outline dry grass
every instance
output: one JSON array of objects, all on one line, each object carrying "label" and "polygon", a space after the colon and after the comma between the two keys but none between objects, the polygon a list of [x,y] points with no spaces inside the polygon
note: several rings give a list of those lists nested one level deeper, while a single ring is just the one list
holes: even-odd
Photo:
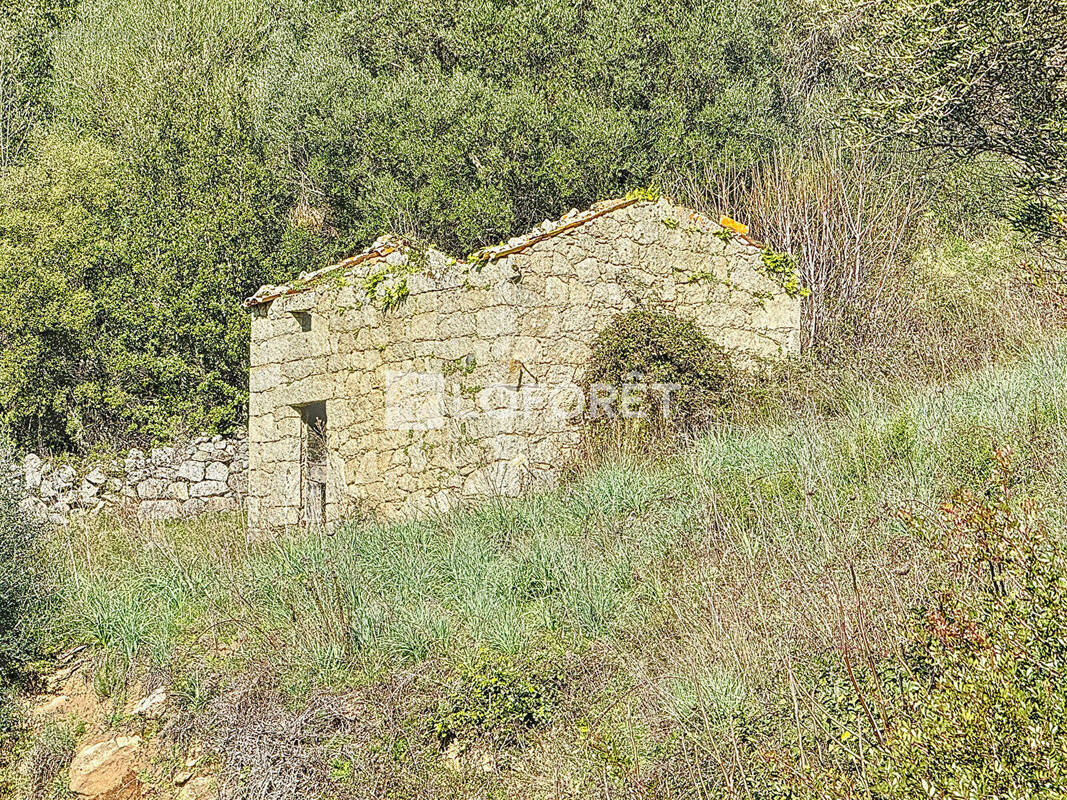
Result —
[{"label": "dry grass", "polygon": [[933,183],[945,179],[942,173],[923,175],[912,154],[879,153],[829,142],[812,149],[777,150],[755,166],[741,170],[711,170],[675,180],[669,189],[681,199],[714,216],[725,214],[748,223],[756,237],[797,258],[801,283],[812,291],[803,308],[804,348],[817,363],[851,370],[855,379],[883,380],[889,372],[908,385],[936,380],[943,382],[998,357],[1012,357],[1050,320],[1062,321],[1063,295],[1050,260],[1025,249],[1004,223],[974,212],[968,204],[982,201],[983,191],[974,187],[981,175],[955,175],[953,187]]},{"label": "dry grass", "polygon": [[[709,433],[681,453],[649,459],[619,443],[625,459],[592,468],[558,491],[406,525],[355,524],[330,536],[310,532],[270,541],[251,542],[234,516],[132,528],[101,520],[68,529],[55,541],[62,600],[52,633],[58,641],[91,643],[114,674],[100,689],[117,692],[130,674],[152,672],[167,679],[188,714],[181,734],[215,752],[230,797],[266,797],[277,791],[344,797],[514,796],[547,797],[700,796],[701,791],[740,791],[759,765],[737,755],[753,735],[787,748],[793,735],[787,710],[808,702],[805,691],[820,664],[860,645],[876,654],[894,646],[904,610],[936,590],[942,577],[936,553],[897,521],[895,509],[932,503],[960,484],[980,485],[989,471],[992,441],[1012,446],[1033,494],[1055,505],[1067,495],[1062,455],[1067,439],[1067,399],[1061,386],[1067,351],[1062,345],[1032,351],[1017,366],[989,368],[953,385],[920,392],[898,406],[854,391],[834,421],[803,410],[763,426],[728,426]],[[484,649],[514,668],[460,693],[510,691],[509,676],[549,663],[560,677],[549,701],[550,718],[501,743],[490,731],[471,731],[450,751],[434,733],[458,682],[470,681],[472,657]]]},{"label": "dry grass", "polygon": [[33,746],[24,760],[22,775],[26,797],[30,800],[47,800],[68,795],[65,784],[62,779],[73,758],[76,741],[76,732],[67,724],[53,724],[46,727],[36,738]]},{"label": "dry grass", "polygon": [[805,307],[804,334],[808,347],[836,337],[846,317],[862,317],[888,301],[884,294],[903,276],[913,253],[933,235],[932,227],[921,213],[928,195],[901,159],[857,150],[838,144],[820,144],[814,151],[776,150],[763,162],[742,170],[712,170],[679,179],[671,189],[697,208],[715,215],[726,214],[749,224],[753,233],[778,250],[796,255],[802,284],[813,292]]}]

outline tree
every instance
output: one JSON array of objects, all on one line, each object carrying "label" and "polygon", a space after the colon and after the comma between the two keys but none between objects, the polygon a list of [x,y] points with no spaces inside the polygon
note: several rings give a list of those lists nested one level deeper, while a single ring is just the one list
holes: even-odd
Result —
[{"label": "tree", "polygon": [[0,424],[25,442],[40,448],[69,445],[97,426],[106,400],[103,389],[104,365],[92,286],[94,275],[106,268],[112,239],[109,210],[115,205],[117,193],[116,169],[110,152],[98,144],[51,139],[43,143],[30,164],[6,171],[0,184],[0,293],[6,299],[0,308]]},{"label": "tree", "polygon": [[28,148],[34,130],[47,115],[49,104],[47,96],[51,83],[51,41],[61,20],[65,17],[69,3],[64,0],[29,0],[14,2],[8,0],[0,5],[0,169],[16,163]]},{"label": "tree", "polygon": [[947,151],[957,158],[991,155],[1007,159],[1017,167],[1012,180],[1020,194],[1015,220],[1040,236],[1067,239],[1067,219],[1064,214],[1067,191],[1067,3],[1062,0],[1027,0],[1006,4],[980,0],[879,0],[850,12],[859,20],[846,48],[861,88],[852,110],[858,120],[881,137],[904,139],[919,147]]}]

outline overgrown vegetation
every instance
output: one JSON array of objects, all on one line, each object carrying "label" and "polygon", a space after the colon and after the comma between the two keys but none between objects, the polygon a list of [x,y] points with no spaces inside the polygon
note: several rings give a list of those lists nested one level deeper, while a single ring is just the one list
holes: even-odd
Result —
[{"label": "overgrown vegetation", "polygon": [[[868,618],[848,639],[842,630],[842,660],[828,663],[801,701],[782,714],[796,720],[798,738],[767,775],[770,793],[815,798],[864,794],[880,798],[923,797],[934,791],[947,796],[1053,796],[1067,779],[1067,741],[1060,721],[1067,712],[1067,551],[1061,531],[1053,532],[1034,500],[1020,493],[1009,451],[998,449],[984,492],[961,490],[934,511],[901,509],[900,518],[919,539],[938,551],[947,569],[943,587],[923,605],[898,621],[908,626],[897,647],[877,648],[867,635]],[[768,761],[767,754],[749,753],[754,762]]]},{"label": "overgrown vegetation", "polygon": [[[1025,632],[1055,632],[1037,605],[1056,581],[1055,561],[1025,561],[1061,541],[1059,508],[1067,494],[1067,397],[1058,378],[1067,367],[1067,351],[1062,343],[1030,351],[1018,364],[987,368],[953,385],[918,392],[897,406],[854,394],[835,421],[811,412],[782,413],[774,424],[719,428],[661,462],[622,454],[555,492],[402,525],[352,524],[331,535],[312,532],[250,544],[238,519],[214,518],[135,530],[101,519],[61,533],[55,543],[62,600],[49,634],[59,641],[91,643],[109,677],[98,689],[117,696],[135,675],[169,675],[206,745],[217,748],[230,780],[254,770],[258,785],[356,797],[374,791],[473,794],[490,787],[506,796],[585,796],[607,783],[612,794],[671,787],[676,796],[756,793],[759,786],[844,786],[904,762],[907,749],[874,753],[886,732],[880,702],[900,735],[932,736],[943,713],[969,713],[958,701],[1008,702],[1000,690],[1025,677],[1017,657]],[[935,610],[957,627],[970,618],[1006,649],[996,659],[982,651],[942,649],[930,626]],[[988,543],[1016,542],[1018,553],[997,549],[998,580],[1017,587],[1009,602],[972,617],[1001,590],[983,588],[987,551],[961,547],[984,524]],[[960,694],[953,680],[973,657],[988,669]],[[1012,450],[1008,500],[998,494],[999,447]],[[953,495],[960,498],[941,528],[922,511]],[[268,739],[300,770],[261,760]],[[866,777],[861,779],[849,765],[861,735]],[[1011,581],[1031,569],[1034,591]],[[917,628],[912,607],[929,609]],[[1024,498],[1038,504],[1026,517]],[[964,754],[972,740],[954,740]]]},{"label": "overgrown vegetation", "polygon": [[[152,736],[206,752],[225,797],[383,797],[1059,797],[1065,779],[1067,411],[1063,273],[1067,12],[1062,0],[1027,0],[1006,9],[976,0],[881,0],[824,7],[802,0],[428,2],[165,0],[29,0],[0,10],[0,417],[19,449],[89,452],[237,425],[245,411],[248,322],[239,301],[258,287],[351,253],[387,230],[464,253],[605,197],[671,198],[743,222],[766,247],[763,266],[803,302],[803,357],[742,377],[692,321],[640,310],[620,317],[595,341],[587,382],[678,384],[668,428],[687,431],[685,450],[659,440],[658,397],[628,396],[651,420],[609,427],[557,490],[399,524],[359,523],[251,540],[240,519],[223,515],[167,524],[97,516],[45,534],[17,510],[18,476],[0,461],[0,690],[17,685],[31,659],[78,644],[115,726],[134,685],[165,685],[178,716]],[[76,719],[48,726],[14,747],[26,716],[0,700],[0,790],[64,797],[66,767],[86,730]],[[405,275],[372,274],[363,288],[387,310],[405,301]],[[463,359],[440,364],[445,375],[472,371]],[[21,760],[17,782],[3,760],[11,752]]]},{"label": "overgrown vegetation", "polygon": [[797,257],[798,289],[807,288],[805,342],[819,358],[857,344],[871,311],[905,301],[914,256],[937,237],[989,227],[1001,215],[1048,239],[1062,225],[1064,9],[1058,0],[1022,3],[998,25],[998,11],[974,0],[845,4],[828,11],[804,0],[753,3],[610,0],[494,3],[232,2],[228,0],[28,0],[0,13],[0,330],[0,420],[23,449],[78,451],[149,443],[185,432],[233,428],[245,413],[248,320],[239,303],[262,283],[274,283],[348,254],[391,229],[463,253],[523,231],[570,208],[651,186],[747,223],[756,238]]},{"label": "overgrown vegetation", "polygon": [[727,356],[694,321],[669,314],[640,310],[617,315],[594,339],[585,378],[586,394],[590,398],[587,416],[594,422],[609,423],[628,420],[651,430],[700,428],[715,413],[732,372]]},{"label": "overgrown vegetation", "polygon": [[545,218],[648,183],[656,174],[706,160],[749,159],[785,131],[793,112],[777,72],[785,2],[741,9],[720,0],[706,0],[699,14],[678,1],[655,7],[627,0],[578,7],[566,2],[481,3],[232,3],[227,0],[85,0],[75,3],[35,0],[0,17],[0,44],[18,57],[0,59],[3,110],[0,134],[0,289],[8,300],[0,313],[0,419],[26,448],[72,450],[143,443],[205,428],[228,429],[241,420],[245,405],[248,320],[239,303],[257,288],[358,250],[385,231],[412,235],[462,253],[524,231]]}]

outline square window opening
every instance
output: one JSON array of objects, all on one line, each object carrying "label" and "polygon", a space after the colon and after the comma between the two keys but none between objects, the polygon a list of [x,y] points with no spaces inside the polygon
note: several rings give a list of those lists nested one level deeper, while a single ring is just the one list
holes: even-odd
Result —
[{"label": "square window opening", "polygon": [[298,323],[302,332],[310,332],[312,329],[312,317],[309,312],[299,311],[291,312]]}]

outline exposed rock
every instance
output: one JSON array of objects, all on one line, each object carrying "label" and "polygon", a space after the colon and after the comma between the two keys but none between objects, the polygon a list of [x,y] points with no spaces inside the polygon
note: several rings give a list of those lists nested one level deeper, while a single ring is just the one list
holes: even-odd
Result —
[{"label": "exposed rock", "polygon": [[182,787],[178,793],[178,800],[216,800],[218,794],[215,779],[207,777],[198,777],[190,780]]},{"label": "exposed rock", "polygon": [[214,457],[214,450],[209,447],[200,447],[194,451],[190,458],[195,461],[204,462],[212,460]]},{"label": "exposed rock", "polygon": [[129,451],[125,460],[124,465],[126,472],[131,472],[143,467],[145,463],[146,457],[145,453],[139,449],[134,448]]},{"label": "exposed rock", "polygon": [[178,501],[183,501],[189,498],[189,484],[183,481],[173,481],[168,487],[166,491],[168,497]]},{"label": "exposed rock", "polygon": [[104,485],[107,481],[107,476],[105,472],[97,466],[87,474],[84,480],[89,483],[95,486],[99,486]]},{"label": "exposed rock", "polygon": [[65,713],[71,698],[67,695],[59,695],[33,709],[32,713],[36,716],[46,717],[49,716],[60,716]]},{"label": "exposed rock", "polygon": [[69,789],[78,795],[96,800],[135,800],[141,796],[141,785],[136,772],[136,760],[141,744],[140,737],[117,736],[111,739],[86,746],[77,753],[71,763],[69,773]]},{"label": "exposed rock", "polygon": [[154,478],[150,478],[144,480],[137,484],[136,491],[139,498],[148,500],[161,498],[165,487],[164,483],[160,479]]},{"label": "exposed rock", "polygon": [[40,499],[32,496],[23,498],[18,504],[19,512],[29,518],[36,520],[42,520],[47,518],[48,514],[48,509],[45,503]]},{"label": "exposed rock", "polygon": [[224,482],[215,480],[206,480],[190,486],[190,497],[205,497],[225,494],[227,490],[227,486]]},{"label": "exposed rock", "polygon": [[25,488],[29,491],[37,490],[41,485],[44,476],[45,468],[45,464],[41,458],[35,454],[32,453],[27,455],[23,463],[24,477],[24,482]]},{"label": "exposed rock", "polygon": [[216,461],[208,463],[204,476],[206,480],[213,481],[225,481],[228,477],[229,473],[229,469],[226,464]]},{"label": "exposed rock", "polygon": [[151,718],[160,716],[165,712],[167,695],[165,689],[159,688],[139,701],[130,704],[126,709],[126,713],[131,716],[142,716]]},{"label": "exposed rock", "polygon": [[191,772],[184,770],[175,773],[173,777],[173,781],[175,785],[180,787],[188,783],[193,776]]},{"label": "exposed rock", "polygon": [[55,490],[60,493],[72,487],[77,474],[73,467],[68,464],[63,464],[54,470],[50,476],[50,482]]},{"label": "exposed rock", "polygon": [[205,476],[205,466],[203,462],[197,461],[185,461],[177,470],[177,477],[183,480],[194,483],[202,481]]},{"label": "exposed rock", "polygon": [[161,448],[154,448],[151,452],[151,462],[155,465],[161,465],[171,460],[174,455],[174,447],[163,447]]}]

